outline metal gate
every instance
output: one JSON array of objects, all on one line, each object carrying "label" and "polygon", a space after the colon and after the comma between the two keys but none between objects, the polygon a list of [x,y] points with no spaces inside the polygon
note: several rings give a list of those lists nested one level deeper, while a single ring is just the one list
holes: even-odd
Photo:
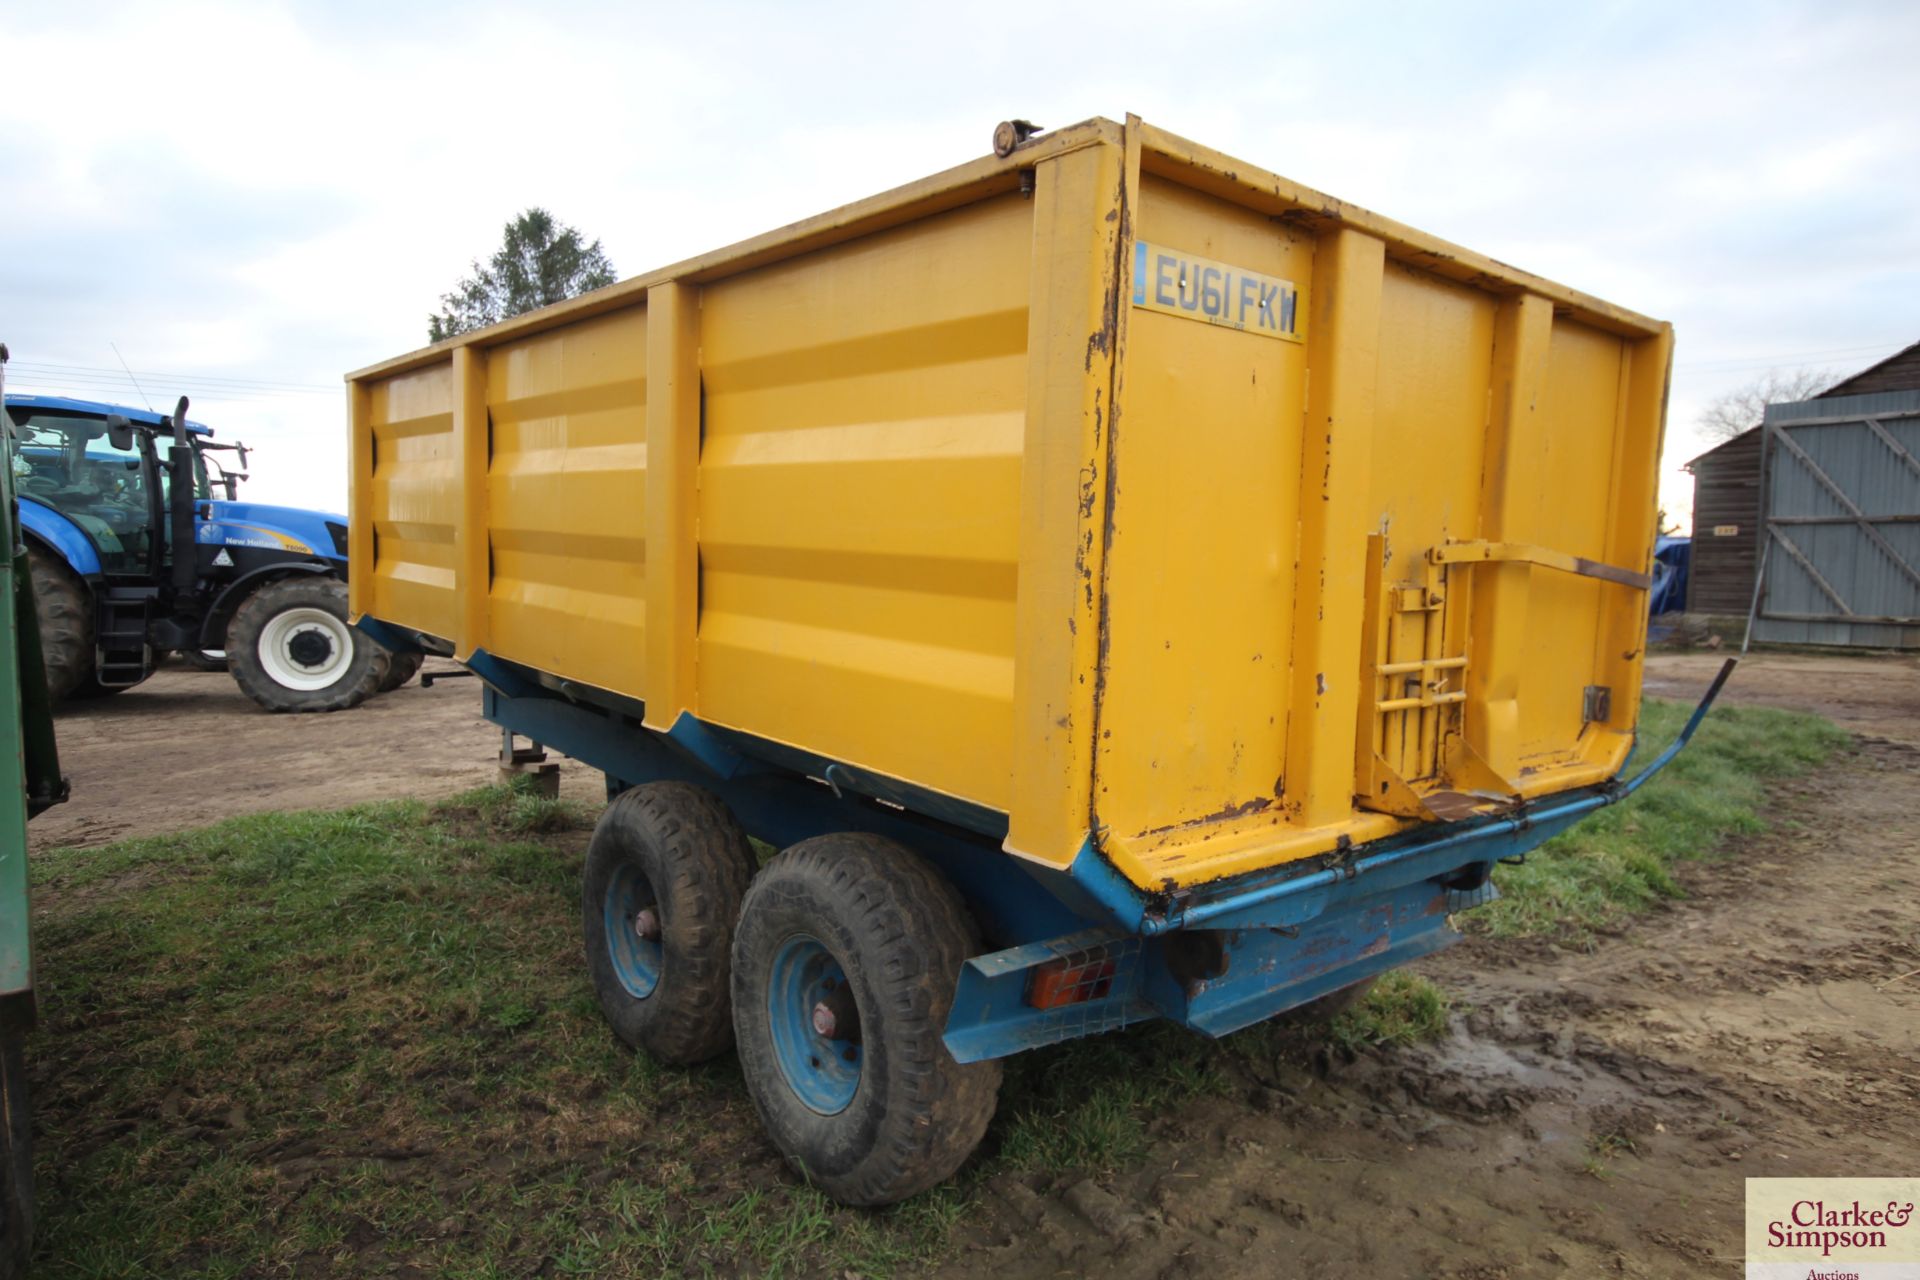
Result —
[{"label": "metal gate", "polygon": [[1920,648],[1920,390],[1813,400],[1768,406],[1765,416],[1764,544],[1755,639],[1763,642]]}]

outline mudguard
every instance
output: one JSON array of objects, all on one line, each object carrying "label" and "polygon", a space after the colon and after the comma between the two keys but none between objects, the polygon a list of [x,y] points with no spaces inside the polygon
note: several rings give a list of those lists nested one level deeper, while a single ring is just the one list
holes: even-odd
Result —
[{"label": "mudguard", "polygon": [[20,523],[24,532],[36,538],[64,560],[72,570],[83,578],[97,577],[103,570],[96,547],[72,520],[24,493],[19,500]]},{"label": "mudguard", "polygon": [[325,564],[308,561],[287,561],[262,566],[244,574],[226,586],[216,598],[202,623],[200,637],[201,647],[212,649],[223,648],[227,629],[233,615],[240,605],[256,588],[279,578],[303,574],[334,575],[335,571]]}]

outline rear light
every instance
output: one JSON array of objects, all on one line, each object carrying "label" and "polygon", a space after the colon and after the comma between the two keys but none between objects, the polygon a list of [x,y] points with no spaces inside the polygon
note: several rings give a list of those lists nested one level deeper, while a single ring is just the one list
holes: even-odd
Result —
[{"label": "rear light", "polygon": [[1117,969],[1117,960],[1100,950],[1081,952],[1046,962],[1032,968],[1025,1000],[1033,1008],[1047,1010],[1106,997],[1111,992]]}]

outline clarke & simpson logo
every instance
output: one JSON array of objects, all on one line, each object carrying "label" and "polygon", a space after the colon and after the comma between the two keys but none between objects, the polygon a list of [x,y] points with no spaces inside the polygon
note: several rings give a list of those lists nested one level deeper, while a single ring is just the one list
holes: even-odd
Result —
[{"label": "clarke & simpson logo", "polygon": [[1915,1207],[1920,1198],[1920,1178],[1751,1178],[1746,1181],[1746,1280],[1920,1280],[1920,1220],[1916,1220]]}]

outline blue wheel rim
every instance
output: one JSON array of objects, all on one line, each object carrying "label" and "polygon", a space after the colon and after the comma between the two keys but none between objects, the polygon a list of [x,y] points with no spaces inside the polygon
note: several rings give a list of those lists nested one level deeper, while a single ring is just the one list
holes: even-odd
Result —
[{"label": "blue wheel rim", "polygon": [[803,1104],[820,1115],[836,1115],[851,1105],[859,1087],[864,1059],[863,1047],[857,1040],[823,1035],[815,1027],[815,1008],[838,991],[843,1002],[850,998],[843,969],[819,940],[798,934],[784,942],[773,958],[767,990],[769,1024],[775,1059],[788,1086]]},{"label": "blue wheel rim", "polygon": [[651,907],[658,913],[657,901],[645,877],[635,868],[623,864],[610,877],[603,899],[603,920],[606,943],[613,972],[625,991],[636,999],[644,999],[651,995],[658,983],[663,964],[663,952],[659,941],[642,938],[636,930],[636,919],[641,909]]}]

